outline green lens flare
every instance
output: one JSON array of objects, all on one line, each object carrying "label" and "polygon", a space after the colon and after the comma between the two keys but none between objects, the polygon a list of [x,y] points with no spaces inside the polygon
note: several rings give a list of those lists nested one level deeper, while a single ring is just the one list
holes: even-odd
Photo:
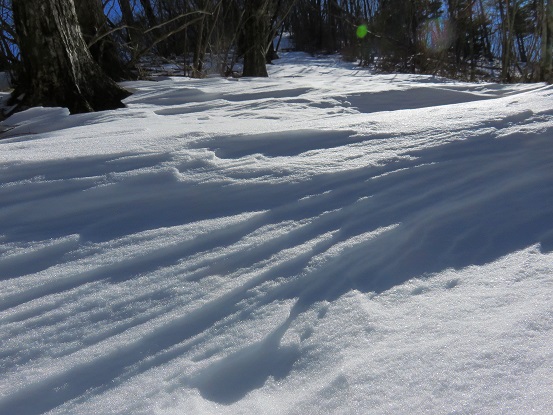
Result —
[{"label": "green lens flare", "polygon": [[364,24],[357,27],[356,33],[357,37],[361,39],[365,37],[368,33],[368,29],[366,25],[365,26]]}]

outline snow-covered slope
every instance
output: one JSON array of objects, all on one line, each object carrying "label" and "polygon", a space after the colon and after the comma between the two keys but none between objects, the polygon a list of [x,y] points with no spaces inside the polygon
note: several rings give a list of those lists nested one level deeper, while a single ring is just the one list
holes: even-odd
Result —
[{"label": "snow-covered slope", "polygon": [[553,86],[462,84],[426,76],[373,75],[330,58],[312,59],[291,52],[270,69],[270,79],[170,79],[125,84],[135,92],[122,110],[70,116],[65,109],[30,109],[4,121],[0,147],[0,414],[446,414],[550,414],[553,401]]}]

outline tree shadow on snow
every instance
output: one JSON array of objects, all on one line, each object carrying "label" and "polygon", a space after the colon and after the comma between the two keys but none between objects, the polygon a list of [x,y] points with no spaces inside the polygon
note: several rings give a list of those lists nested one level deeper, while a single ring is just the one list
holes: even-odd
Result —
[{"label": "tree shadow on snow", "polygon": [[[263,384],[271,376],[277,379],[287,375],[301,355],[299,351],[279,347],[280,340],[287,328],[296,317],[319,301],[331,301],[352,290],[381,293],[412,278],[427,275],[450,268],[462,269],[468,266],[486,264],[512,252],[537,244],[543,252],[553,250],[553,155],[549,137],[539,137],[482,137],[450,144],[414,153],[416,159],[411,166],[360,181],[344,175],[342,183],[333,180],[332,189],[320,197],[328,199],[319,202],[326,206],[343,206],[317,218],[320,232],[329,231],[334,226],[335,233],[330,242],[322,244],[306,257],[311,258],[343,242],[347,245],[340,253],[314,266],[307,260],[285,273],[275,273],[274,277],[289,278],[287,282],[276,287],[263,298],[264,304],[276,300],[298,299],[287,322],[265,340],[215,362],[199,373],[193,384],[205,398],[221,404],[232,404]],[[365,234],[373,236],[360,238],[361,242],[349,244],[345,243]]]},{"label": "tree shadow on snow", "polygon": [[397,171],[366,181],[366,190],[352,189],[348,197],[356,207],[352,208],[353,215],[342,223],[337,238],[343,241],[370,230],[397,224],[373,238],[352,246],[338,256],[305,275],[300,287],[298,283],[291,283],[289,292],[282,293],[283,297],[294,298],[300,289],[299,303],[306,307],[318,300],[332,300],[352,289],[368,292],[382,292],[413,278],[452,268],[459,269],[472,265],[486,264],[512,252],[540,243],[542,252],[553,250],[553,154],[550,138],[544,134],[539,137],[483,137],[453,143],[415,153],[417,166]]},{"label": "tree shadow on snow", "polygon": [[[122,234],[156,226],[187,223],[231,213],[265,211],[240,228],[240,235],[225,235],[227,244],[266,225],[309,218],[308,225],[275,241],[268,241],[257,247],[255,261],[318,238],[322,241],[278,269],[271,269],[187,315],[156,328],[137,342],[126,345],[114,353],[95,359],[4,399],[3,407],[11,413],[27,414],[47,411],[90,390],[106,390],[115,379],[124,378],[127,368],[135,366],[147,355],[160,357],[139,368],[142,372],[167,362],[175,356],[164,352],[205,330],[234,312],[255,287],[272,280],[279,280],[257,301],[262,305],[278,300],[296,299],[297,303],[288,320],[265,339],[205,367],[191,383],[206,398],[222,404],[231,404],[265,383],[269,377],[286,377],[300,356],[300,350],[280,345],[280,341],[289,326],[299,314],[321,300],[332,300],[352,290],[380,293],[413,278],[444,270],[488,263],[510,253],[537,244],[545,251],[553,250],[553,148],[550,137],[546,131],[539,135],[482,136],[412,153],[413,159],[377,169],[373,167],[312,177],[308,183],[261,184],[222,188],[218,186],[186,189],[184,184],[173,178],[151,174],[124,188],[129,193],[119,196],[114,189],[92,188],[91,197],[109,191],[113,197],[107,206],[98,205],[89,214],[99,217],[118,204],[128,207],[128,195],[135,195],[135,201],[143,194],[136,189],[156,189],[160,196],[172,195],[174,204],[138,204],[137,219],[145,214],[161,222],[138,223],[134,229],[127,214]],[[168,258],[160,257],[145,265],[141,271],[183,259],[182,252],[171,251]],[[247,267],[250,258],[223,258],[235,269],[220,269],[222,275]],[[81,228],[91,219],[86,210],[78,224],[63,227],[67,234],[87,235]],[[5,235],[15,235],[24,228],[31,233],[34,222],[10,223]],[[110,228],[98,239],[109,239],[120,232]],[[56,237],[53,224],[39,233]],[[226,203],[213,204],[214,193]],[[252,201],[251,193],[269,195]],[[32,403],[27,400],[31,393],[36,397]],[[138,271],[131,267],[129,277]],[[197,193],[183,195],[184,190]],[[163,206],[174,210],[165,212]]]}]

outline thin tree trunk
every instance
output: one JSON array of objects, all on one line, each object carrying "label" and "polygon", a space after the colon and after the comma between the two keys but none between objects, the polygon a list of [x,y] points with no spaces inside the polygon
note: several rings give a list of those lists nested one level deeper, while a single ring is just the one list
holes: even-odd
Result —
[{"label": "thin tree trunk", "polygon": [[134,54],[138,49],[139,31],[135,27],[135,22],[131,5],[129,0],[118,0],[120,7],[123,20],[123,23],[127,26],[126,30],[127,36],[127,41]]},{"label": "thin tree trunk", "polygon": [[19,40],[19,45],[23,66],[23,78],[16,91],[17,94],[24,93],[23,106],[67,106],[72,113],[86,112],[123,107],[121,100],[130,94],[106,75],[94,61],[82,35],[73,0],[21,0],[13,2],[14,21]]},{"label": "thin tree trunk", "polygon": [[140,0],[140,2],[144,10],[145,15],[147,20],[150,27],[154,27],[158,25],[156,17],[152,6],[150,0]]},{"label": "thin tree trunk", "polygon": [[553,0],[547,0],[543,7],[542,34],[542,43],[541,80],[549,83],[553,82]]},{"label": "thin tree trunk", "polygon": [[491,43],[489,37],[489,33],[486,16],[484,6],[482,0],[478,0],[479,4],[480,12],[482,35],[482,39],[484,46],[484,51],[485,55],[489,60],[493,60],[493,55],[491,51]]},{"label": "thin tree trunk", "polygon": [[499,6],[502,22],[502,67],[501,80],[503,81],[510,82],[510,70],[512,54],[512,24],[514,20],[514,12],[512,17],[511,12],[510,0],[505,0],[506,4],[506,9],[503,4],[503,0],[499,0]]},{"label": "thin tree trunk", "polygon": [[528,59],[527,60],[527,55],[525,46],[524,41],[524,35],[519,33],[516,34],[517,47],[519,52],[520,60],[521,62],[526,63]]},{"label": "thin tree trunk", "polygon": [[196,27],[196,35],[194,53],[193,57],[192,72],[192,77],[197,78],[202,78],[203,62],[205,52],[204,41],[205,43],[204,34],[205,29],[204,29],[206,17],[202,16]]},{"label": "thin tree trunk", "polygon": [[476,74],[476,65],[475,42],[476,35],[475,28],[472,11],[474,6],[471,2],[470,5],[469,21],[470,27],[470,36],[469,51],[471,61],[470,64],[470,81],[474,81]]},{"label": "thin tree trunk", "polygon": [[[150,29],[158,26],[158,20],[155,13],[152,5],[151,0],[140,0],[140,4],[141,4],[144,11],[147,22]],[[157,48],[159,55],[163,56],[167,55],[166,41],[157,44],[156,48]],[[155,29],[153,32],[153,38],[159,38],[163,36],[161,29]]]}]

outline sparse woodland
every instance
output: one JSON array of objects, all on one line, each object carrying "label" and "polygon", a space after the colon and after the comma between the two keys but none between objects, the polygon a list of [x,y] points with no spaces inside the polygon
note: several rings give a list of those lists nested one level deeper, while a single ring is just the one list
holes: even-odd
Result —
[{"label": "sparse woodland", "polygon": [[[277,57],[280,40],[285,33],[289,36],[295,49],[312,53],[340,53],[344,58],[372,70],[388,72],[425,73],[472,81],[483,79],[502,82],[551,82],[553,78],[553,0],[1,0],[0,70],[10,71],[15,89],[14,97],[24,105],[67,105],[74,113],[117,106],[125,93],[109,82],[148,76],[149,67],[166,63],[178,64],[185,76],[202,77],[209,73],[219,73],[223,76],[267,76],[266,64]],[[95,88],[111,90],[112,102],[103,106],[93,102]],[[72,56],[65,61],[59,56]]]}]

